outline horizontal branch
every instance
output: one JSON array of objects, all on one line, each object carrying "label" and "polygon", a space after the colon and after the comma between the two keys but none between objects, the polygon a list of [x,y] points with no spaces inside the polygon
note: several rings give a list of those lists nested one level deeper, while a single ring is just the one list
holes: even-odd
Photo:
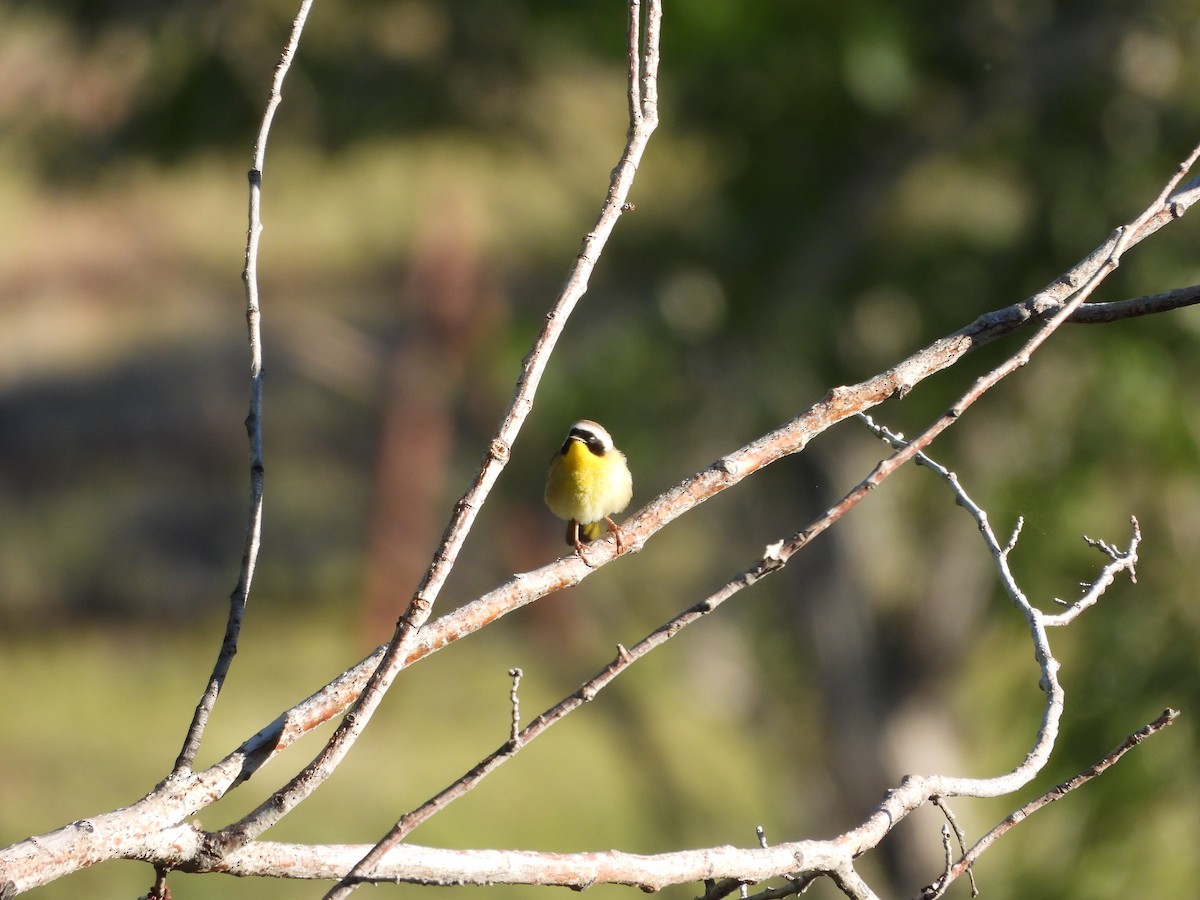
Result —
[{"label": "horizontal branch", "polygon": [[1068,321],[1073,324],[1105,324],[1126,319],[1168,312],[1200,303],[1200,285],[1193,285],[1158,294],[1142,296],[1118,301],[1085,303],[1074,311]]},{"label": "horizontal branch", "polygon": [[[377,883],[416,883],[432,885],[468,884],[481,886],[503,884],[568,887],[582,890],[597,884],[627,885],[646,891],[657,891],[673,885],[727,878],[758,882],[795,873],[832,873],[846,870],[851,858],[847,847],[836,840],[804,841],[776,845],[768,848],[723,846],[650,855],[633,854],[616,851],[561,853],[508,850],[457,850],[426,847],[407,843],[394,846],[374,865],[369,881]],[[191,872],[214,871],[245,877],[280,877],[337,881],[372,848],[365,844],[312,845],[257,841],[231,852],[216,869],[201,869],[185,864],[181,870]],[[181,848],[186,855],[191,846],[187,835],[176,835],[186,841]]]},{"label": "horizontal branch", "polygon": [[[483,885],[508,884],[586,888],[596,884],[617,884],[655,892],[673,884],[734,879],[746,882],[760,882],[779,877],[797,878],[850,873],[852,860],[867,848],[858,832],[829,840],[787,842],[764,848],[723,846],[649,855],[613,851],[574,853],[484,850],[453,850],[402,844],[390,849],[374,867],[369,880],[376,882],[408,882],[436,885],[459,884]],[[158,804],[121,810],[67,826],[77,835],[76,851],[95,841],[95,853],[86,863],[112,858],[111,847],[117,836],[108,831],[117,816],[126,821],[121,835],[130,839],[127,852],[117,856],[175,863],[180,870],[195,873],[216,872],[245,877],[271,877],[331,881],[340,880],[372,847],[366,844],[311,845],[263,841],[250,842],[218,860],[205,857],[204,835],[188,824],[163,828],[161,816],[170,816],[173,811]],[[899,818],[936,797],[935,781],[910,775],[886,797],[871,819]],[[1109,767],[1129,749],[1172,721],[1176,713],[1171,711],[1132,736],[1097,765],[1044,796],[1065,793]],[[49,876],[78,868],[79,858],[59,859],[53,846],[34,841],[28,849]],[[1005,820],[1007,829],[1049,800],[1039,800]],[[971,850],[971,860],[984,850],[983,841]],[[130,827],[138,821],[144,826],[140,833]]]}]

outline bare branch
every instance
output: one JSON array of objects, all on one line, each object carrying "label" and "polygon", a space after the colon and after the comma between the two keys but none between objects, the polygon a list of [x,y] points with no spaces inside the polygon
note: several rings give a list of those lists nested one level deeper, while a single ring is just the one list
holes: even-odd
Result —
[{"label": "bare branch", "polygon": [[[586,291],[591,272],[627,202],[639,162],[657,124],[657,86],[661,0],[648,0],[643,28],[641,0],[629,0],[628,24],[630,67],[628,86],[630,122],[625,148],[612,174],[609,189],[595,227],[584,239],[582,250],[525,363],[510,406],[472,485],[458,504],[430,566],[403,616],[389,645],[350,715],[343,720],[320,755],[281,791],[232,828],[238,840],[256,836],[288,812],[328,776],[363,729],[397,674],[404,668],[411,645],[427,619],[478,512],[509,457],[511,447],[530,409],[544,369],[571,312]],[[329,898],[347,896],[354,888],[348,877],[346,882],[335,887]],[[373,862],[370,853],[361,865],[368,870]]]},{"label": "bare branch", "polygon": [[[947,820],[948,826],[952,829],[958,844],[960,854],[966,854],[966,838],[964,833],[952,811],[943,798],[934,796],[930,802],[942,811]],[[968,866],[966,871],[970,881],[971,896],[978,896],[979,892],[973,870]],[[947,871],[947,876],[953,861],[949,844],[949,833],[943,828],[946,835]]]},{"label": "bare branch", "polygon": [[1120,320],[1171,311],[1189,306],[1200,302],[1200,285],[1193,285],[1162,293],[1109,302],[1086,303],[1075,310],[1068,321],[1072,324],[1105,324]]},{"label": "bare branch", "polygon": [[[1116,572],[1129,568],[1136,559],[1136,547],[1141,535],[1136,529],[1128,553],[1110,562],[1096,579],[1096,591],[1088,593],[1089,601],[1084,607],[1078,604],[1058,616],[1047,615],[1032,604],[1019,586],[1007,560],[1015,544],[1016,532],[1008,544],[1002,547],[991,527],[986,513],[966,492],[956,475],[920,451],[910,455],[941,478],[954,492],[957,502],[972,515],[996,564],[1001,581],[1010,598],[1025,619],[1034,643],[1035,656],[1041,670],[1041,685],[1047,696],[1043,719],[1034,746],[1021,764],[1006,775],[985,779],[968,779],[934,776],[931,781],[945,788],[932,791],[937,796],[963,795],[977,797],[990,797],[1012,792],[1032,780],[1045,764],[1055,744],[1065,696],[1058,678],[1059,663],[1051,653],[1047,632],[1049,626],[1062,624],[1095,602],[1114,578]],[[860,420],[897,450],[893,460],[914,447],[867,417],[860,414]]]},{"label": "bare branch", "polygon": [[173,768],[173,777],[190,771],[199,748],[206,725],[234,658],[256,563],[261,538],[264,467],[262,435],[263,367],[260,306],[257,271],[258,253],[262,230],[261,209],[261,189],[267,142],[275,113],[282,100],[282,87],[296,52],[313,0],[303,0],[293,22],[289,37],[275,70],[268,102],[254,147],[252,165],[248,174],[249,190],[247,240],[243,273],[247,305],[246,314],[250,355],[251,395],[249,412],[245,422],[250,446],[250,505],[243,556],[237,584],[230,598],[230,611],[220,652],[207,686],[195,711],[180,753]]},{"label": "bare branch", "polygon": [[1068,780],[1055,786],[1009,815],[978,841],[950,870],[943,879],[927,887],[921,895],[923,899],[942,895],[946,887],[965,871],[970,871],[973,863],[1003,835],[1034,813],[1096,777],[1112,766],[1126,753],[1152,735],[1173,724],[1179,715],[1178,710],[1166,709],[1158,718],[1131,734],[1109,753],[1092,766]]},{"label": "bare branch", "polygon": [[[647,857],[616,853],[563,855],[486,851],[434,851],[403,844],[391,844],[365,878],[372,881],[558,884],[583,888],[597,882],[632,884],[652,891],[671,883],[708,879],[727,886],[785,876],[802,886],[821,874],[831,876],[849,897],[874,896],[849,867],[850,860],[876,845],[906,814],[936,797],[989,782],[910,776],[890,794],[861,827],[828,842],[796,842],[753,850],[718,848]],[[71,839],[82,836],[112,854],[173,860],[175,867],[190,871],[220,871],[244,875],[285,874],[301,878],[338,878],[362,855],[365,847],[299,847],[258,841],[214,855],[208,837],[186,826],[163,828],[163,821],[182,821],[182,810],[163,808],[164,801],[189,803],[195,809],[209,800],[213,794],[199,791],[197,776],[189,799],[175,794],[150,797],[135,806],[90,821],[72,835],[57,833],[25,842],[31,861],[43,867],[56,846],[79,848]],[[718,594],[655,631],[631,650],[620,648],[616,660],[567,700],[535,719],[519,736],[401,824],[405,833],[455,798],[563,716],[592,697],[629,665],[725,599]],[[791,885],[763,895],[786,896],[796,892]],[[225,777],[232,779],[237,769],[230,768]]]},{"label": "bare branch", "polygon": [[[1017,534],[1002,548],[980,510],[948,472],[948,480],[977,520],[1012,598],[1029,625],[1047,699],[1041,727],[1026,760],[1006,775],[985,779],[909,775],[860,826],[830,841],[804,841],[745,849],[722,847],[647,857],[613,852],[571,855],[483,851],[435,851],[398,843],[406,834],[597,692],[644,654],[761,577],[776,570],[910,458],[934,465],[921,451],[991,387],[1026,363],[1053,331],[1073,317],[1131,246],[1185,213],[1200,195],[1200,180],[1176,188],[1200,151],[1198,147],[1151,206],[1042,292],[1017,305],[989,314],[861,384],[831,389],[823,400],[778,429],[724,457],[661,496],[623,524],[627,546],[636,550],[663,525],[778,459],[802,451],[810,440],[837,422],[897,396],[989,341],[1032,322],[1037,330],[1015,356],[976,382],[951,409],[911,442],[896,441],[896,452],[835,506],[801,532],[768,548],[759,561],[707,598],[625,651],[580,690],[521,729],[513,686],[514,738],[459,781],[399,822],[394,836],[375,846],[298,846],[255,841],[255,837],[307,797],[341,761],[399,671],[419,658],[554,590],[576,583],[593,571],[576,555],[517,577],[474,603],[430,623],[433,606],[481,505],[506,462],[563,325],[586,290],[591,272],[628,198],[634,175],[657,118],[659,0],[649,0],[643,31],[640,0],[630,0],[629,136],[601,211],[523,368],[510,405],[472,483],[455,508],[431,565],[401,615],[389,644],[259,732],[219,763],[198,773],[190,769],[212,703],[203,699],[173,775],[134,805],[27,840],[0,852],[0,895],[29,889],[100,860],[122,857],[151,861],[164,868],[344,880],[330,896],[342,896],[361,880],[588,885],[600,882],[628,884],[651,890],[687,881],[742,885],[783,876],[797,879],[784,892],[826,875],[850,898],[875,897],[853,868],[853,859],[873,847],[908,813],[933,799],[953,795],[994,796],[1018,788],[1039,772],[1055,742],[1063,698],[1045,629],[1068,622],[1097,600],[1119,571],[1133,574],[1139,531],[1126,552],[1095,543],[1111,560],[1081,599],[1056,617],[1038,611],[1018,588],[1006,564]],[[236,646],[237,631],[254,567],[261,506],[261,343],[256,273],[262,157],[269,125],[309,2],[304,2],[276,80],[252,170],[246,275],[253,383],[249,429],[252,451],[252,508],[246,555],[227,640],[210,685],[214,703]],[[315,725],[356,704],[319,756],[259,809],[226,830],[207,835],[186,822]],[[613,558],[611,541],[595,546],[591,561],[596,567]]]},{"label": "bare branch", "polygon": [[1136,565],[1138,561],[1137,549],[1141,540],[1141,532],[1138,520],[1131,516],[1130,520],[1133,532],[1129,547],[1123,551],[1118,550],[1105,542],[1085,537],[1085,542],[1109,556],[1110,560],[1090,584],[1084,585],[1085,591],[1081,597],[1072,603],[1059,602],[1068,608],[1058,615],[1045,617],[1045,623],[1049,626],[1059,626],[1068,624],[1084,610],[1093,605],[1113,582],[1117,574],[1123,572],[1127,573],[1130,581],[1136,583]]},{"label": "bare branch", "polygon": [[843,865],[829,873],[831,878],[850,900],[878,900],[877,895],[858,874],[848,859]]},{"label": "bare branch", "polygon": [[[750,584],[787,563],[778,551],[782,543],[772,546],[755,566],[733,579],[720,590],[663,625],[629,649],[620,646],[615,660],[571,695],[534,719],[529,725],[451,785],[401,819],[370,855],[375,861],[381,860],[416,828],[479,784],[486,776],[512,758],[531,741],[600,692],[629,666]],[[1047,708],[1035,747],[1023,763],[1007,775],[989,779],[957,779],[938,776],[911,782],[922,786],[911,797],[916,806],[904,808],[901,815],[887,814],[884,828],[872,838],[876,843],[901,817],[928,800],[950,794],[990,796],[1008,792],[1031,780],[1044,764],[1054,744],[1063,698],[1057,679],[1057,664],[1050,652],[1040,612],[1030,604],[1017,586],[1007,563],[1007,548],[1001,548],[987,521],[986,515],[964,490],[956,477],[922,452],[916,458],[950,484],[961,504],[971,512],[995,557],[1015,603],[1029,622],[1047,694]],[[342,885],[378,880],[377,870],[363,864],[343,880]],[[859,891],[859,882],[847,875],[838,885],[850,896],[870,896]],[[908,445],[863,416],[864,421],[899,449]],[[719,893],[730,886],[726,883],[709,889],[709,894]],[[759,833],[759,844],[765,845],[765,835]],[[960,844],[966,841],[959,831]]]},{"label": "bare branch", "polygon": [[[582,890],[598,884],[624,885],[652,892],[674,885],[737,878],[756,883],[797,871],[833,872],[847,870],[851,861],[834,840],[780,844],[770,848],[722,846],[649,855],[613,851],[561,853],[508,850],[453,850],[403,843],[392,847],[374,868],[373,883],[561,886]],[[220,872],[244,877],[269,875],[316,880],[335,880],[367,852],[367,845],[311,845],[256,841],[231,852],[221,863]],[[196,845],[185,839],[180,849],[186,856]],[[853,888],[857,877],[847,873],[843,880]],[[874,897],[869,891],[849,896]],[[184,871],[204,871],[183,865]]]},{"label": "bare branch", "polygon": [[[875,404],[950,364],[977,344],[973,337],[987,332],[987,316],[940,341],[879,376],[855,387],[835,389],[821,402],[777,430],[728,455],[660,497],[622,525],[627,538],[641,545],[655,530],[718,491],[729,487],[771,462],[802,449],[812,437],[856,411]],[[381,649],[275,720],[216,765],[189,777],[187,784],[174,786],[178,809],[138,832],[143,843],[166,822],[179,822],[221,796],[277,752],[354,702],[385,649]],[[407,664],[552,591],[578,582],[591,571],[574,555],[513,579],[481,598],[428,625],[408,653]],[[866,823],[846,836],[857,848],[868,849],[901,818],[933,796],[967,792],[967,783],[910,778],[892,792]],[[783,564],[779,554],[768,552],[756,566],[725,586],[717,595],[730,594]],[[1139,237],[1182,213],[1198,196],[1192,185],[1177,195],[1169,213],[1149,220],[1136,233]],[[1051,296],[1072,274],[1092,268],[1099,250],[1040,295],[1010,311]],[[38,838],[43,843],[72,841],[71,826]],[[153,793],[133,807],[139,813],[163,799]],[[7,861],[21,860],[26,842],[9,849]],[[38,885],[61,875],[43,871],[32,877]],[[210,850],[215,860],[230,851],[218,845]],[[110,844],[104,852],[110,858],[120,853]],[[64,861],[75,869],[80,863]]]},{"label": "bare branch", "polygon": [[519,739],[520,725],[519,687],[523,672],[521,668],[513,668],[508,671],[512,681],[510,692],[511,719],[510,742],[514,743]]},{"label": "bare branch", "polygon": [[171,900],[172,896],[167,881],[168,870],[164,867],[160,865],[155,865],[155,881],[150,891],[145,896],[145,900]]},{"label": "bare branch", "polygon": [[[631,550],[638,550],[659,529],[719,492],[733,486],[767,465],[803,450],[812,439],[845,418],[868,409],[893,396],[903,396],[918,383],[948,367],[973,350],[1062,309],[1073,287],[1098,270],[1118,243],[1114,235],[1038,294],[1010,307],[985,314],[966,327],[931,344],[881,374],[856,385],[831,389],[824,399],[774,431],[730,453],[658,497],[621,524]],[[520,574],[482,597],[428,624],[411,646],[403,664],[409,664],[554,591],[577,584],[593,571],[575,554],[533,571]],[[234,752],[249,758],[266,749],[271,755],[343,711],[359,697],[371,673],[379,666],[386,644],[274,721]],[[1142,225],[1117,230],[1133,244],[1185,213],[1200,197],[1200,178],[1169,194],[1167,204],[1152,205],[1138,220]],[[830,525],[887,475],[878,472],[861,485],[861,496],[846,501],[848,505],[826,523],[813,523],[792,552]],[[598,567],[612,560],[612,541],[603,541],[592,547],[593,562]],[[888,469],[897,467],[903,460],[892,460]]]},{"label": "bare branch", "polygon": [[[1002,548],[992,529],[986,512],[967,493],[956,475],[924,453],[916,453],[914,461],[934,472],[951,487],[958,502],[976,521],[984,540],[997,563],[1004,586],[1018,608],[1033,610],[1032,604],[1020,589],[1008,564],[1008,558],[1015,547],[1024,523],[1024,519],[1019,517],[1010,540]],[[1084,541],[1106,554],[1110,560],[1091,583],[1084,586],[1086,590],[1078,600],[1070,604],[1055,598],[1055,602],[1070,607],[1059,615],[1039,614],[1043,627],[1065,626],[1087,608],[1094,605],[1121,572],[1127,572],[1131,581],[1136,583],[1137,550],[1142,537],[1137,517],[1131,517],[1132,535],[1128,550],[1121,551],[1102,541],[1086,537]],[[860,413],[859,419],[878,436],[896,449],[909,446],[902,437],[879,425],[869,416]]]},{"label": "bare branch", "polygon": [[765,889],[749,896],[746,900],[779,900],[786,897],[797,896],[805,892],[812,882],[816,880],[816,876],[804,878],[793,878],[787,884]]},{"label": "bare branch", "polygon": [[[937,885],[948,882],[950,873],[954,860],[953,852],[951,842],[951,832],[948,824],[943,824],[941,828],[941,833],[944,857],[944,873]],[[944,888],[939,887],[937,891],[930,896],[929,900],[938,900],[944,893]]]}]

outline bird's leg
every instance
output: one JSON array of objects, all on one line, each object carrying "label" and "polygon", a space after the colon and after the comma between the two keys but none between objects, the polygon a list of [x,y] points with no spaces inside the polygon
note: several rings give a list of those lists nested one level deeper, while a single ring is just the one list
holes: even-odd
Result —
[{"label": "bird's leg", "polygon": [[609,529],[615,535],[616,551],[616,556],[624,551],[623,534],[619,526],[609,516],[605,516],[604,519]]},{"label": "bird's leg", "polygon": [[587,558],[584,552],[584,545],[579,536],[580,524],[577,520],[571,520],[569,529],[572,541],[576,551],[580,558],[590,569],[594,566]]}]

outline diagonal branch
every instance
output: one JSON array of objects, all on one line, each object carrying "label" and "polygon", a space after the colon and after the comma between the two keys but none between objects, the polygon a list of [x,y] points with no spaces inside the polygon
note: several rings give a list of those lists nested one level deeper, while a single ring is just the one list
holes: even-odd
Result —
[{"label": "diagonal branch", "polygon": [[[354,709],[334,734],[322,755],[331,755],[331,765],[316,761],[279,794],[281,799],[294,791],[309,772],[328,775],[341,756],[337,743],[348,745],[362,729],[394,678],[406,666],[408,651],[431,613],[432,605],[455,560],[477,512],[509,457],[510,448],[532,405],[542,374],[569,314],[585,292],[590,275],[617,220],[626,207],[638,165],[658,121],[657,94],[661,0],[648,0],[643,19],[642,0],[628,0],[627,34],[629,127],[625,149],[612,173],[610,185],[596,225],[587,236],[563,290],[547,317],[547,322],[525,361],[513,400],[473,486],[459,503],[432,563]],[[235,827],[251,835],[259,833],[287,810],[274,797]],[[351,877],[354,871],[367,870],[386,849],[386,837],[327,895],[330,899],[348,896],[356,887]]]},{"label": "diagonal branch", "polygon": [[[637,98],[624,152],[613,172],[609,189],[596,224],[584,239],[583,247],[529,355],[525,359],[511,404],[470,487],[457,504],[432,561],[350,714],[345,717],[316,758],[259,807],[214,838],[214,846],[220,853],[254,838],[285,816],[327,779],[362,733],[397,674],[404,668],[416,636],[426,621],[477,515],[510,456],[512,444],[528,414],[547,362],[571,312],[585,293],[591,273],[627,201],[637,168],[657,121],[658,34],[661,11],[659,0],[650,0],[640,63],[631,72],[628,91]],[[641,12],[639,0],[629,0],[630,47],[641,46]]]},{"label": "diagonal branch", "polygon": [[[402,817],[381,841],[340,883],[338,888],[373,879],[372,868],[415,829],[474,788],[488,775],[513,758],[530,743],[575,710],[593,699],[627,669],[688,626],[714,610],[726,600],[762,577],[753,568],[727,583],[721,590],[674,617],[628,649],[618,645],[617,657],[573,693],[536,717],[509,740],[456,781],[420,806]],[[343,895],[336,889],[326,896],[331,898]]]},{"label": "diagonal branch", "polygon": [[[930,344],[884,372],[858,384],[831,389],[823,399],[777,429],[732,452],[659,496],[621,524],[629,548],[637,550],[659,529],[721,491],[730,488],[769,464],[801,451],[814,438],[842,420],[907,393],[920,382],[949,367],[970,352],[1062,310],[1071,289],[1098,271],[1118,242],[1115,234],[1040,292],[1016,304],[984,314],[965,327]],[[575,554],[514,577],[479,598],[427,624],[409,648],[406,666],[557,590],[573,586],[613,558],[611,541],[600,541],[591,551],[589,568]],[[307,733],[341,713],[357,699],[388,648],[386,644],[275,719],[233,753],[258,764]],[[1129,238],[1125,250],[1186,213],[1200,197],[1200,179],[1195,179],[1171,193],[1163,191],[1167,201],[1150,206],[1138,227],[1117,230]],[[1068,320],[1086,319],[1093,304],[1076,305]],[[1149,298],[1134,298],[1117,304],[1135,307]],[[1169,301],[1151,305],[1157,310],[1175,308]],[[863,495],[875,485],[863,483]],[[1094,304],[1098,310],[1110,305]]]},{"label": "diagonal branch", "polygon": [[[414,830],[477,786],[487,776],[513,758],[533,740],[594,697],[634,663],[762,577],[783,567],[790,557],[781,554],[786,541],[768,547],[764,557],[707,598],[662,625],[629,649],[619,645],[617,657],[576,691],[535,718],[528,726],[514,733],[511,739],[438,794],[401,818],[375,847],[326,897],[344,897],[356,884],[375,880],[374,868]],[[951,793],[985,797],[1009,792],[1037,775],[1053,747],[1063,695],[1057,680],[1057,663],[1049,651],[1042,614],[1027,601],[1006,562],[1012,545],[1002,548],[990,527],[985,512],[969,497],[954,475],[921,452],[915,459],[941,476],[951,487],[960,503],[972,514],[996,560],[1007,589],[1030,625],[1047,695],[1047,710],[1034,749],[1016,770],[997,779],[947,779],[936,776],[928,780],[932,793],[920,800],[938,799]],[[1112,560],[1088,593],[1094,603],[1120,570],[1131,570],[1140,533],[1136,533],[1129,552],[1123,554],[1099,542]],[[827,872],[849,896],[873,896],[861,891],[852,870],[837,872]],[[898,450],[907,446],[899,437],[878,426],[864,415],[860,418]],[[845,507],[843,500],[818,521],[823,521]]]}]

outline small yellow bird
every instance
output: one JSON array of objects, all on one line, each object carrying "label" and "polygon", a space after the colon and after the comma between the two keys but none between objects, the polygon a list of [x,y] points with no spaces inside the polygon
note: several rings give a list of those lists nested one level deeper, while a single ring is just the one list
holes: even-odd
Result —
[{"label": "small yellow bird", "polygon": [[622,551],[622,533],[610,516],[625,509],[632,497],[632,478],[624,456],[614,445],[610,434],[598,423],[585,419],[573,423],[561,448],[551,459],[545,492],[545,502],[555,515],[567,521],[566,542],[582,555],[582,544],[601,538],[605,525],[615,533],[618,553]]}]

